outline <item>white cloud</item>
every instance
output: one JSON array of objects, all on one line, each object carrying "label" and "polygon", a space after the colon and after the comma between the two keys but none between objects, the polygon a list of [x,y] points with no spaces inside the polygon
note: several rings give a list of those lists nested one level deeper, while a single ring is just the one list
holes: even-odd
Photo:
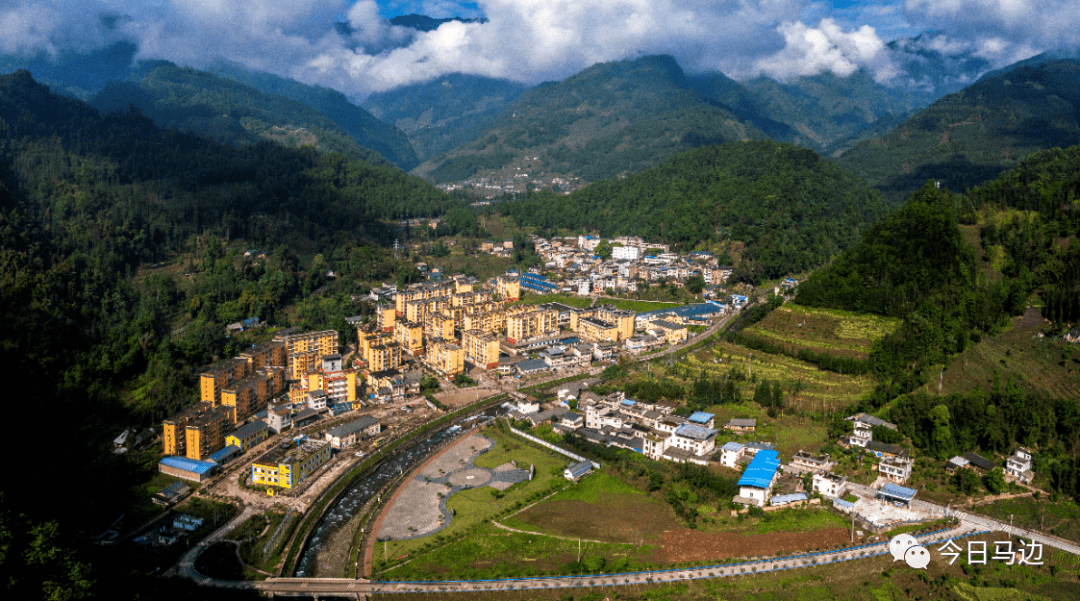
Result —
[{"label": "white cloud", "polygon": [[[0,0],[0,51],[88,49],[121,39],[137,42],[140,58],[161,58],[197,67],[219,58],[336,89],[354,97],[455,71],[510,79],[530,83],[563,78],[596,63],[659,53],[673,54],[687,71],[718,70],[735,77],[764,73],[779,77],[814,74],[828,69],[844,76],[863,66],[884,82],[896,72],[884,47],[882,31],[897,32],[910,25],[944,31],[942,53],[958,47],[1001,64],[1062,43],[1077,43],[1080,17],[1071,0],[878,0],[837,10],[820,1],[804,0],[485,0],[463,3],[447,0],[317,0]],[[391,26],[381,15],[418,11],[434,17],[484,15],[489,23],[447,23],[432,33]],[[353,31],[348,37],[336,33],[332,23],[345,18]],[[117,16],[108,27],[98,16]]]}]

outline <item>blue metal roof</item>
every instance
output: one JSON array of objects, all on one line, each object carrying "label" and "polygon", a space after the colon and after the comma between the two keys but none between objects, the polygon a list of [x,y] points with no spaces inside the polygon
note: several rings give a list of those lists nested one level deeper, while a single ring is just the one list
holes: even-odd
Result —
[{"label": "blue metal roof", "polygon": [[782,505],[800,501],[804,501],[808,499],[807,495],[804,493],[795,493],[791,494],[771,496],[770,503],[773,505]]},{"label": "blue metal roof", "polygon": [[736,452],[742,449],[744,445],[741,443],[731,441],[726,443],[722,446],[722,450],[727,451],[731,451]]},{"label": "blue metal roof", "polygon": [[881,494],[887,496],[908,501],[913,499],[917,492],[915,489],[908,488],[891,483],[887,483],[882,486],[880,492]]},{"label": "blue metal roof", "polygon": [[630,399],[625,399],[621,401],[621,404],[625,406],[633,406],[637,404],[636,400]]},{"label": "blue metal roof", "polygon": [[233,445],[229,445],[210,455],[209,460],[214,463],[220,463],[227,459],[233,455],[241,452],[242,450],[239,446]]},{"label": "blue metal roof", "polygon": [[193,460],[185,457],[175,456],[169,456],[162,459],[159,463],[174,468],[192,472],[198,474],[205,474],[217,467],[215,463],[204,461]]},{"label": "blue metal roof", "polygon": [[707,423],[715,417],[715,415],[707,412],[698,411],[689,416],[688,421],[696,423],[705,424]]},{"label": "blue metal roof", "polygon": [[646,312],[638,313],[638,316],[646,316],[657,315],[669,313],[675,314],[681,317],[690,317],[699,315],[703,315],[720,312],[720,308],[715,305],[710,303],[699,303],[684,306],[654,310]]},{"label": "blue metal roof", "polygon": [[750,486],[760,488],[768,488],[771,484],[776,472],[780,465],[778,454],[775,450],[761,450],[755,456],[743,473],[738,483],[739,486]]},{"label": "blue metal roof", "polygon": [[687,438],[691,438],[697,440],[705,440],[714,434],[714,430],[708,428],[698,424],[686,423],[675,430],[675,434]]},{"label": "blue metal roof", "polygon": [[845,500],[841,498],[834,498],[833,501],[834,505],[847,509],[850,509],[854,507],[854,503]]}]

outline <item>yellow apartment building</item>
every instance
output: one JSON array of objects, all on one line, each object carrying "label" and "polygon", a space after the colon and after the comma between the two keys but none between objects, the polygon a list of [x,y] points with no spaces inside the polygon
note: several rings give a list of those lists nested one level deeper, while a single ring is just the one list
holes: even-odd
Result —
[{"label": "yellow apartment building", "polygon": [[425,317],[423,335],[427,338],[438,338],[447,339],[454,338],[455,323],[453,318],[444,314],[430,314]]},{"label": "yellow apartment building", "polygon": [[240,354],[239,358],[246,360],[249,365],[249,373],[260,369],[267,366],[278,366],[283,367],[287,366],[287,359],[285,343],[282,341],[272,341],[261,345],[257,346]]},{"label": "yellow apartment building", "polygon": [[462,349],[464,353],[464,360],[472,363],[476,366],[489,370],[498,368],[499,354],[499,340],[495,335],[479,330],[466,330],[462,336]]},{"label": "yellow apartment building", "polygon": [[289,441],[261,456],[252,463],[252,482],[256,485],[268,485],[288,489],[296,487],[330,459],[331,447],[329,441]]},{"label": "yellow apartment building", "polygon": [[397,321],[394,332],[394,339],[404,351],[414,354],[420,354],[424,352],[423,327],[422,322],[415,322],[411,321]]},{"label": "yellow apartment building", "polygon": [[284,342],[286,346],[287,368],[287,377],[291,380],[297,380],[302,378],[304,372],[317,366],[323,356],[336,353],[338,346],[338,333],[334,329],[316,332],[294,333],[276,336],[274,340]]},{"label": "yellow apartment building", "polygon": [[190,459],[204,460],[212,454],[225,446],[225,438],[235,422],[235,415],[232,407],[226,406],[216,406],[188,421],[184,428],[185,444],[185,456]]},{"label": "yellow apartment building", "polygon": [[507,337],[512,344],[525,340],[558,332],[558,312],[552,309],[532,306],[515,306],[506,311],[506,323]]},{"label": "yellow apartment building", "polygon": [[457,343],[445,340],[439,340],[430,342],[424,361],[437,372],[447,377],[451,377],[464,371],[464,351]]},{"label": "yellow apartment building", "polygon": [[513,302],[521,299],[520,277],[503,275],[498,277],[496,281],[496,293],[501,300]]},{"label": "yellow apartment building", "polygon": [[[618,309],[609,305],[601,305],[591,309],[583,309],[570,312],[570,329],[580,334],[587,340],[593,341],[608,340],[615,342],[623,341],[633,336],[636,313],[632,311]],[[594,324],[586,327],[586,332],[583,332],[581,321],[590,319],[610,324],[615,330],[614,334],[608,332],[608,328]]]},{"label": "yellow apartment building", "polygon": [[200,376],[200,401],[210,402],[217,406],[221,403],[220,392],[225,387],[248,376],[253,370],[246,359],[240,358],[234,358],[217,365],[205,368]]},{"label": "yellow apartment building", "polygon": [[592,342],[610,341],[614,342],[618,340],[618,330],[615,324],[592,317],[583,317],[576,320],[577,324],[576,331],[583,341]]},{"label": "yellow apartment building", "polygon": [[399,316],[404,316],[407,302],[449,297],[454,292],[454,286],[451,284],[438,284],[430,282],[423,282],[418,284],[414,284],[403,290],[399,290],[395,297],[395,310]]},{"label": "yellow apartment building", "polygon": [[401,358],[402,350],[400,345],[395,342],[391,342],[387,344],[369,347],[365,362],[365,370],[369,372],[378,372],[396,368],[401,365]]},{"label": "yellow apartment building", "polygon": [[389,332],[394,329],[397,314],[394,305],[387,303],[380,303],[376,308],[376,324],[379,329]]},{"label": "yellow apartment building", "polygon": [[268,399],[266,374],[261,373],[255,373],[232,384],[221,391],[221,404],[234,408],[236,421],[242,421],[265,408]]}]

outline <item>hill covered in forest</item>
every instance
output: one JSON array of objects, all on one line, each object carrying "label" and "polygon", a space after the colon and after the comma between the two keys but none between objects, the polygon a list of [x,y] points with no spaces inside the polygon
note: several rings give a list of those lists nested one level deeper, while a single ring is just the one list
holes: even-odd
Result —
[{"label": "hill covered in forest", "polygon": [[1080,141],[1080,60],[1045,60],[1034,66],[1022,66],[990,75],[963,90],[940,99],[880,138],[863,141],[836,159],[841,167],[861,175],[895,201],[904,199],[930,178],[954,190],[964,190],[992,179],[1031,153],[1055,147],[1065,147]]},{"label": "hill covered in forest", "polygon": [[565,197],[542,192],[517,201],[500,204],[498,209],[515,218],[520,224],[544,228],[594,231],[603,236],[634,235],[690,247],[703,242],[736,249],[742,258],[734,277],[752,283],[810,269],[828,261],[833,255],[858,242],[862,233],[890,211],[882,196],[858,178],[843,171],[810,149],[767,141],[747,141],[684,151],[655,167],[625,178],[600,181]]},{"label": "hill covered in forest", "polygon": [[[291,146],[312,146],[320,150],[337,152],[372,163],[388,160],[404,168],[410,168],[416,164],[416,157],[403,134],[392,126],[378,121],[337,93],[313,88],[271,76],[247,76],[269,92],[206,72],[159,61],[143,63],[139,74],[130,80],[110,80],[89,102],[103,112],[122,110],[133,105],[162,128],[186,131],[232,145],[247,145],[270,139]],[[240,78],[244,72],[237,71],[233,74]]]},{"label": "hill covered in forest", "polygon": [[427,161],[414,172],[434,182],[461,181],[477,174],[514,173],[515,167],[592,181],[645,169],[682,150],[730,141],[768,138],[764,132],[696,92],[675,60],[669,56],[651,56],[633,60],[597,64],[560,82],[537,85],[508,107],[482,136],[474,142],[449,152],[445,157]]}]

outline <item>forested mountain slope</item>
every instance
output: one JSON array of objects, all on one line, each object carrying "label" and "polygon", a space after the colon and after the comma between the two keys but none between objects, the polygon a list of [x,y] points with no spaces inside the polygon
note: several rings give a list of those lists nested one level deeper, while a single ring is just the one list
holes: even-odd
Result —
[{"label": "forested mountain slope", "polygon": [[1033,67],[1020,67],[984,78],[960,92],[942,98],[881,138],[861,142],[836,160],[841,167],[861,175],[895,202],[901,201],[930,178],[954,190],[963,190],[990,180],[1031,153],[1050,148],[1068,146],[1080,141],[1080,62],[1073,60],[1050,60]]},{"label": "forested mountain slope", "polygon": [[642,170],[684,149],[736,140],[767,138],[763,132],[696,92],[671,56],[651,56],[633,60],[598,64],[560,82],[538,85],[512,104],[478,140],[422,165],[414,172],[436,182],[460,181],[478,174],[514,174],[514,167],[593,181]]},{"label": "forested mountain slope", "polygon": [[862,231],[885,216],[889,209],[879,193],[809,149],[766,141],[752,141],[705,147],[680,153],[657,166],[627,178],[600,181],[565,197],[543,192],[515,202],[500,204],[499,209],[523,224],[544,228],[596,231],[602,236],[638,235],[648,239],[663,240],[690,247],[701,242],[737,242],[744,248],[736,278],[755,283],[821,265],[838,252],[859,241]]},{"label": "forested mountain slope", "polygon": [[[144,74],[135,81],[111,81],[89,101],[102,112],[123,110],[132,104],[162,128],[186,131],[232,145],[249,145],[268,139],[278,141],[288,146],[311,146],[319,150],[340,152],[348,156],[377,164],[388,158],[360,144],[361,140],[393,153],[390,157],[408,167],[415,164],[415,156],[406,144],[404,154],[382,141],[369,138],[363,126],[355,123],[347,130],[315,108],[284,96],[266,93],[249,86],[205,72],[164,62],[143,64]],[[382,124],[383,133],[401,135],[393,127]]]}]

